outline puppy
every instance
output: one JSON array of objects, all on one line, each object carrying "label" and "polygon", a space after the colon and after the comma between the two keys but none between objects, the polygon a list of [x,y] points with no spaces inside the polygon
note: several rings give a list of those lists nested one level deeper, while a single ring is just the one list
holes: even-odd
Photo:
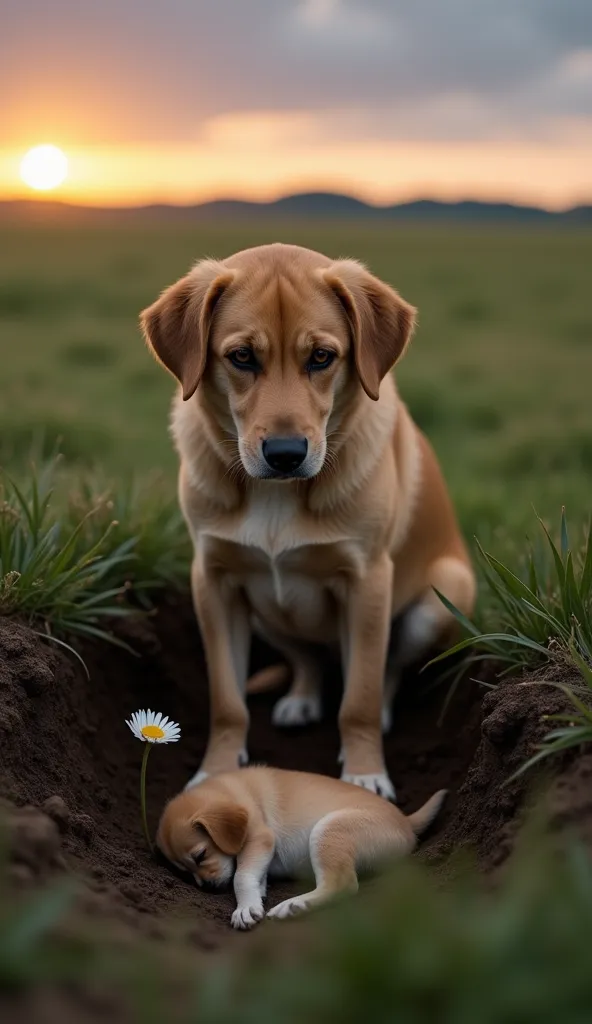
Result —
[{"label": "puppy", "polygon": [[[339,719],[344,779],[394,799],[394,790],[384,765],[381,731],[390,728],[392,699],[402,668],[449,639],[454,618],[437,596],[437,589],[465,615],[471,615],[475,596],[475,579],[436,458],[397,394],[391,368],[408,346],[416,310],[354,260],[333,260],[298,246],[275,244],[245,250],[223,261],[201,261],[140,316],[148,347],[181,384],[172,412],[172,431],[180,458],[179,499],[194,545],[192,592],[207,659],[210,690],[210,736],[201,768],[188,785],[245,763],[248,714],[244,698],[253,629],[280,651],[292,676],[291,690],[276,706],[273,719],[278,726],[300,725],[321,717],[318,644],[334,647],[341,657],[345,684]],[[399,620],[396,644],[389,644],[393,620]]]},{"label": "puppy", "polygon": [[268,911],[267,917],[285,918],[319,904],[342,892],[358,891],[357,871],[376,867],[388,858],[413,852],[418,836],[429,826],[439,811],[447,791],[438,791],[424,806],[409,817],[375,794],[337,779],[300,772],[256,767],[219,775],[181,793],[165,807],[158,829],[157,844],[164,856],[181,869],[191,873],[199,886],[211,889],[224,888],[233,877],[237,905],[230,922],[235,929],[249,929],[263,918],[267,877],[297,877],[313,870],[316,888],[302,895],[285,900]]}]

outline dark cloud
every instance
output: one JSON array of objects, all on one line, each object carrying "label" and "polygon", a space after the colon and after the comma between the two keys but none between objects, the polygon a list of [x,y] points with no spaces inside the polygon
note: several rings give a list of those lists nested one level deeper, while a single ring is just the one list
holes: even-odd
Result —
[{"label": "dark cloud", "polygon": [[109,0],[76,2],[37,0],[2,0],[0,48],[0,124],[8,135],[15,130],[24,103],[29,111],[36,97],[49,127],[53,111],[60,121],[71,104],[82,141],[187,140],[198,137],[203,124],[212,117],[249,110],[318,111],[327,131],[340,131],[343,138],[365,135],[432,139],[552,135],[564,121],[592,121],[592,0],[311,0]]}]

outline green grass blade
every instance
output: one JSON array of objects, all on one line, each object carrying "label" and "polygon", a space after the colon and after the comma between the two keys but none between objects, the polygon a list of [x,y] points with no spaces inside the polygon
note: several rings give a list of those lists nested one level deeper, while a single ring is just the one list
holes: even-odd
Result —
[{"label": "green grass blade", "polygon": [[586,602],[592,599],[592,516],[591,516],[589,525],[580,584],[580,597],[582,601]]},{"label": "green grass blade", "polygon": [[38,944],[65,915],[73,903],[75,887],[70,880],[48,890],[42,896],[36,895],[17,919],[5,941],[2,955],[15,963],[29,958],[34,955],[35,948]]},{"label": "green grass blade", "polygon": [[569,546],[568,531],[567,527],[565,507],[563,506],[561,516],[561,529],[560,533],[561,537],[561,551],[562,561],[565,562],[570,549]]},{"label": "green grass blade", "polygon": [[68,643],[50,634],[33,630],[36,636],[62,647],[77,658],[84,670],[87,680],[90,680],[90,673],[84,660],[77,650]]},{"label": "green grass blade", "polygon": [[455,618],[468,632],[474,636],[479,636],[480,632],[476,626],[445,597],[436,587],[432,588],[440,600],[449,611],[453,614]]}]

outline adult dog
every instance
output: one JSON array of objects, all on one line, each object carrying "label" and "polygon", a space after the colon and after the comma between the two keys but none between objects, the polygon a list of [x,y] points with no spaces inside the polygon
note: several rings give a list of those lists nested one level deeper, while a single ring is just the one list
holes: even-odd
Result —
[{"label": "adult dog", "polygon": [[[391,369],[403,352],[413,331],[415,310],[394,291],[353,260],[334,260],[298,246],[274,244],[245,250],[222,261],[203,260],[140,315],[149,348],[182,385],[172,411],[172,431],[180,457],[179,498],[193,540],[192,594],[206,652],[210,690],[211,724],[208,746],[200,769],[188,785],[245,762],[248,717],[244,696],[252,630],[264,636],[284,656],[293,674],[292,689],[276,709],[276,724],[297,724],[319,717],[319,672],[314,645],[330,645],[340,650],[345,683],[339,718],[344,779],[393,799],[395,793],[384,764],[381,729],[390,726],[390,703],[401,669],[447,636],[455,620],[434,591],[440,591],[465,614],[471,614],[475,593],[474,575],[435,456],[398,397]],[[400,618],[396,646],[389,650],[392,623]]]}]

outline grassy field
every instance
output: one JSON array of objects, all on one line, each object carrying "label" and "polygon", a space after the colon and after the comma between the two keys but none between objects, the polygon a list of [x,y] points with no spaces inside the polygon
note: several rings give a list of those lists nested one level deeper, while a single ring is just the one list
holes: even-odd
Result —
[{"label": "grassy field", "polygon": [[532,523],[532,507],[555,519],[563,503],[576,524],[588,514],[592,448],[590,381],[592,377],[592,309],[589,299],[589,269],[592,259],[592,237],[590,233],[380,226],[348,225],[243,225],[236,227],[134,227],[104,230],[37,228],[4,231],[0,258],[0,464],[24,469],[35,437],[49,451],[59,439],[67,463],[75,472],[97,466],[115,481],[160,472],[173,488],[175,458],[165,429],[173,383],[146,352],[137,327],[138,312],[202,255],[223,256],[242,247],[279,239],[360,258],[419,308],[419,330],[399,372],[400,388],[418,422],[424,427],[441,457],[465,530],[490,542],[491,532],[506,532],[520,540]]}]

